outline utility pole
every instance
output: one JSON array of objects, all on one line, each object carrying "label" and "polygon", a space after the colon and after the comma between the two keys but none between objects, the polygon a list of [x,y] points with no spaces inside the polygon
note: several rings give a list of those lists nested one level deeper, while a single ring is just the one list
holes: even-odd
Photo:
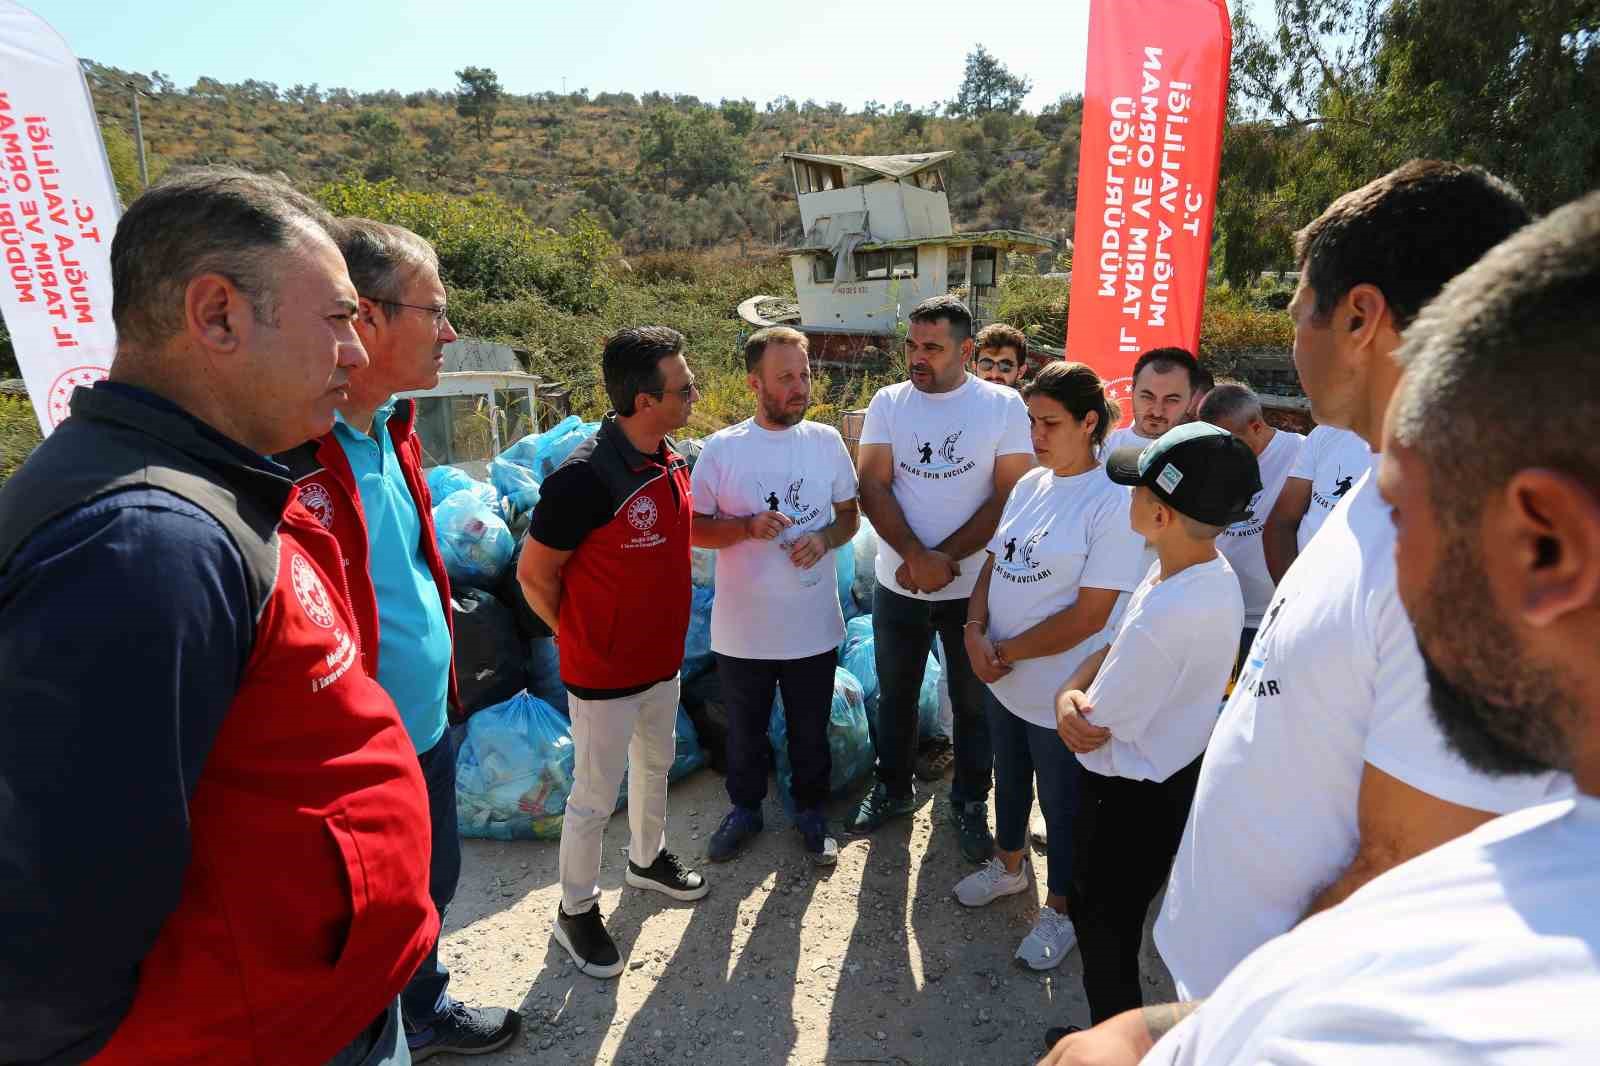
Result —
[{"label": "utility pole", "polygon": [[137,158],[141,191],[148,189],[148,176],[145,143],[143,137],[138,88],[131,82],[126,84],[132,95],[132,113],[135,139],[137,147]]},{"label": "utility pole", "polygon": [[566,88],[567,80],[567,76],[562,76],[562,95],[565,96],[567,91]]}]

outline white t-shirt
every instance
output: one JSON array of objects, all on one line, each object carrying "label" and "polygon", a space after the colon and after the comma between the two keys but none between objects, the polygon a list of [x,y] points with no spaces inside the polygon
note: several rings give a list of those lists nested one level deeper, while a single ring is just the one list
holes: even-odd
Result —
[{"label": "white t-shirt", "polygon": [[[995,457],[1005,454],[1033,455],[1027,410],[1016,389],[984,382],[968,374],[963,384],[949,393],[921,393],[909,380],[879,389],[870,402],[859,444],[891,446],[893,467],[892,490],[910,528],[923,545],[932,548],[959,529],[993,495]],[[926,600],[949,600],[969,597],[985,558],[982,549],[959,562],[960,574],[947,586],[933,594],[911,593],[896,582],[895,575],[904,559],[881,537],[875,569],[878,583],[900,595]]]},{"label": "white t-shirt", "polygon": [[1252,498],[1249,517],[1228,527],[1217,540],[1218,549],[1227,557],[1237,576],[1245,604],[1245,628],[1257,628],[1274,592],[1274,583],[1267,568],[1262,543],[1262,533],[1267,519],[1298,456],[1305,439],[1301,434],[1276,429],[1271,440],[1258,459],[1262,490]]},{"label": "white t-shirt", "polygon": [[1375,878],[1346,901],[1250,954],[1198,1011],[1161,1040],[1142,1062],[1172,1066],[1278,1063],[1317,1066],[1369,1063],[1389,1066],[1539,1066],[1600,1063],[1600,864],[1600,799],[1581,796],[1508,815]]},{"label": "white t-shirt", "polygon": [[[709,436],[691,474],[695,512],[716,517],[738,517],[776,509],[793,519],[798,530],[815,531],[834,522],[834,503],[856,498],[856,475],[839,432],[828,426],[808,420],[781,431],[766,430],[750,419]],[[808,587],[801,584],[800,573],[778,541],[746,540],[719,551],[710,630],[712,650],[724,655],[749,659],[794,659],[820,654],[838,645],[845,635],[831,553],[815,565],[824,571],[824,579]]]},{"label": "white t-shirt", "polygon": [[1571,790],[1567,776],[1494,777],[1478,772],[1449,750],[1431,712],[1423,663],[1395,587],[1394,528],[1371,473],[1342,500],[1318,535],[1286,574],[1208,745],[1190,815],[1155,929],[1155,941],[1184,999],[1203,998],[1252,950],[1298,923],[1314,896],[1344,872],[1357,851],[1359,789],[1364,763],[1451,804],[1498,814],[1527,807]]},{"label": "white t-shirt", "polygon": [[1310,539],[1323,524],[1340,499],[1374,466],[1376,458],[1363,438],[1350,430],[1318,425],[1308,436],[1288,477],[1311,481],[1311,497],[1297,531],[1297,549],[1303,552]]},{"label": "white t-shirt", "polygon": [[1201,756],[1216,720],[1218,706],[1236,658],[1244,609],[1238,582],[1225,558],[1219,555],[1211,561],[1189,567],[1163,581],[1156,563],[1133,593],[1107,656],[1087,693],[1092,709],[1088,721],[1112,731],[1112,738],[1095,751],[1076,756],[1082,765],[1096,774],[1162,782]]},{"label": "white t-shirt", "polygon": [[[995,560],[988,591],[988,635],[996,641],[1013,637],[1074,604],[1082,587],[1130,592],[1139,584],[1145,539],[1130,528],[1127,490],[1111,482],[1100,465],[1085,473],[1063,478],[1042,467],[1031,470],[1014,486],[988,550]],[[1068,650],[1053,655],[1016,661],[1011,671],[989,687],[1001,704],[1023,720],[1054,730],[1054,698],[1061,685],[1091,652],[1105,646],[1104,628]]]}]

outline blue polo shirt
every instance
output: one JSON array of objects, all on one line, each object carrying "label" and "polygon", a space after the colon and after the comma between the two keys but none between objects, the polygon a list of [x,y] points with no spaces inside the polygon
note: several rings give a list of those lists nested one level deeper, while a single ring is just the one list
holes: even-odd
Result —
[{"label": "blue polo shirt", "polygon": [[378,608],[380,628],[378,682],[393,699],[417,752],[426,753],[440,740],[447,725],[448,686],[452,647],[438,588],[421,550],[422,524],[386,425],[395,408],[393,399],[375,412],[372,435],[363,434],[338,417],[333,431],[348,460],[359,491],[370,547],[370,570]]}]

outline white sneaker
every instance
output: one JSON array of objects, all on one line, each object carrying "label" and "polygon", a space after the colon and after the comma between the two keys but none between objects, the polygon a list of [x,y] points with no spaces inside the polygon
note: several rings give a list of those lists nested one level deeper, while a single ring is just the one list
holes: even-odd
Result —
[{"label": "white sneaker", "polygon": [[1047,906],[1042,906],[1034,927],[1020,945],[1015,956],[1035,971],[1052,969],[1059,965],[1075,945],[1077,936],[1069,918]]},{"label": "white sneaker", "polygon": [[978,907],[986,905],[1000,897],[1020,893],[1028,888],[1028,863],[1026,858],[1015,875],[1007,872],[1003,863],[999,858],[991,858],[986,865],[957,884],[954,891],[959,903],[969,907]]}]

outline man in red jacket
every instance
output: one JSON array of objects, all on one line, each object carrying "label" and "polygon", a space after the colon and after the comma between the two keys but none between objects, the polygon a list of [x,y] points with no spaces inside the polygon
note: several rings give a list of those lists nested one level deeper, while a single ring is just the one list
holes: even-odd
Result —
[{"label": "man in red jacket", "polygon": [[367,363],[354,326],[357,297],[322,209],[284,184],[225,167],[179,173],[138,198],[119,222],[110,253],[117,344],[109,381],[75,391],[69,416],[0,490],[0,968],[0,1062],[183,1065],[192,1063],[371,1064],[409,1062],[395,1000],[436,940],[437,920],[426,893],[429,841],[424,780],[394,704],[358,663],[369,641],[345,602],[346,566],[337,543],[299,501],[294,483],[268,455],[328,431],[351,374]]},{"label": "man in red jacket", "polygon": [[[456,817],[456,748],[447,730],[449,706],[455,704],[449,581],[437,545],[414,420],[414,400],[396,401],[396,392],[435,387],[443,362],[443,346],[457,338],[448,318],[436,252],[426,240],[402,227],[351,217],[339,223],[339,245],[360,301],[355,327],[371,362],[350,378],[349,393],[329,433],[282,458],[296,478],[303,503],[339,541],[347,560],[350,601],[365,637],[363,666],[396,702],[427,783],[432,829],[430,894],[441,919],[454,894],[462,865]],[[479,1054],[503,1048],[520,1030],[520,1016],[503,1008],[471,1008],[447,994],[449,975],[434,948],[401,996],[408,1043],[415,1062],[440,1053]]]},{"label": "man in red jacket", "polygon": [[583,443],[543,484],[517,570],[519,581],[529,604],[558,637],[562,679],[568,690],[576,758],[574,780],[564,818],[560,851],[562,894],[554,935],[585,974],[611,978],[622,970],[621,956],[605,927],[598,907],[602,836],[615,804],[626,763],[629,768],[628,804],[631,839],[625,882],[684,901],[702,898],[710,887],[665,847],[668,773],[673,758],[679,679],[690,606],[691,489],[688,465],[665,434],[687,424],[697,391],[683,354],[683,336],[663,326],[622,329],[608,340],[602,358],[603,377],[613,407],[595,437]]}]

